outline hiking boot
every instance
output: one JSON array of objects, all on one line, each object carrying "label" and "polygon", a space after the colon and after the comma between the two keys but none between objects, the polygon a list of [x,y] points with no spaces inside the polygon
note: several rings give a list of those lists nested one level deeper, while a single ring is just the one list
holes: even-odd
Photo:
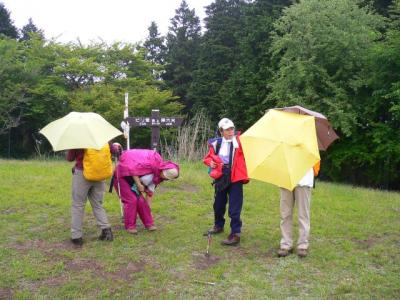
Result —
[{"label": "hiking boot", "polygon": [[221,244],[224,245],[231,246],[235,246],[239,244],[240,242],[240,236],[236,234],[231,233],[227,238],[226,240],[221,241]]},{"label": "hiking boot", "polygon": [[208,234],[218,234],[223,232],[224,230],[225,229],[215,226],[213,228],[204,233],[203,232],[203,236],[208,236]]},{"label": "hiking boot", "polygon": [[137,234],[138,233],[137,229],[133,228],[129,229],[126,229],[127,232],[131,234]]},{"label": "hiking boot", "polygon": [[285,257],[289,255],[291,252],[292,254],[292,249],[288,249],[280,248],[277,253],[278,255],[278,257]]},{"label": "hiking boot", "polygon": [[105,228],[104,230],[103,228],[101,234],[98,239],[101,240],[109,241],[113,241],[113,235],[111,229],[112,228]]},{"label": "hiking boot", "polygon": [[152,231],[158,230],[156,229],[158,228],[154,225],[153,225],[149,227],[148,226],[147,230]]},{"label": "hiking boot", "polygon": [[298,249],[297,251],[297,255],[301,258],[303,258],[307,256],[308,254],[308,250],[306,249]]},{"label": "hiking boot", "polygon": [[71,239],[71,242],[76,246],[81,246],[83,245],[83,241],[82,237],[79,238]]}]

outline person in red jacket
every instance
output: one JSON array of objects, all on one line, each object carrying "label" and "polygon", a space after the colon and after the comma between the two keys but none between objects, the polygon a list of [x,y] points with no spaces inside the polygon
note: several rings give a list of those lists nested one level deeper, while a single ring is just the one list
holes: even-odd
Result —
[{"label": "person in red jacket", "polygon": [[214,178],[215,196],[213,208],[215,220],[213,229],[208,230],[206,234],[217,234],[223,232],[225,223],[225,217],[226,205],[229,200],[229,205],[228,214],[231,220],[230,225],[231,231],[227,239],[220,242],[224,245],[234,246],[240,244],[240,237],[242,222],[240,217],[243,203],[243,184],[249,182],[245,160],[241,144],[239,138],[240,133],[235,134],[235,127],[233,122],[227,118],[222,118],[218,124],[218,126],[221,137],[208,140],[209,146],[209,151],[203,161],[207,166],[211,167],[210,176]]}]

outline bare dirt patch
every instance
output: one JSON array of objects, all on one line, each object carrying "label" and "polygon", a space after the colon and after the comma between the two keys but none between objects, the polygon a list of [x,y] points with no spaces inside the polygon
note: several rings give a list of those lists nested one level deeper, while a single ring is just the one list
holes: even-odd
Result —
[{"label": "bare dirt patch", "polygon": [[351,240],[355,243],[362,248],[367,249],[371,248],[372,247],[376,244],[381,242],[385,239],[390,238],[390,234],[388,233],[383,233],[383,235],[375,235],[371,236],[366,239],[360,239],[352,238]]},{"label": "bare dirt patch", "polygon": [[184,184],[179,186],[180,189],[186,192],[195,193],[199,192],[199,188],[197,186],[188,184]]},{"label": "bare dirt patch", "polygon": [[102,271],[103,267],[100,263],[94,260],[78,259],[74,259],[65,263],[66,267],[67,270],[76,271],[88,270],[95,271],[97,272]]},{"label": "bare dirt patch", "polygon": [[143,263],[150,266],[150,267],[154,269],[158,269],[158,270],[162,268],[162,267],[161,263],[157,261],[154,257],[146,256],[145,252],[143,255],[144,258],[142,260]]},{"label": "bare dirt patch", "polygon": [[209,268],[218,263],[221,259],[221,257],[213,255],[206,256],[204,253],[193,253],[192,255],[194,259],[194,267],[197,269],[204,270]]},{"label": "bare dirt patch", "polygon": [[366,249],[370,248],[375,244],[378,242],[378,238],[373,237],[369,237],[368,239],[361,240],[353,238],[352,241],[356,243],[359,246]]},{"label": "bare dirt patch", "polygon": [[0,288],[0,299],[5,300],[12,300],[13,298],[13,296],[12,289],[8,288]]},{"label": "bare dirt patch", "polygon": [[126,265],[121,267],[115,272],[108,272],[104,271],[104,266],[100,263],[94,260],[82,259],[75,259],[66,263],[66,269],[72,271],[77,271],[88,270],[94,274],[99,275],[104,278],[112,280],[121,280],[128,281],[132,280],[136,273],[144,271],[146,263],[142,261],[136,262],[130,262]]},{"label": "bare dirt patch", "polygon": [[14,208],[8,208],[10,209],[5,209],[0,211],[0,214],[5,215],[13,214],[17,212],[18,212],[18,210]]},{"label": "bare dirt patch", "polygon": [[277,250],[279,249],[274,248],[270,248],[264,253],[265,257],[270,258],[276,258],[277,256]]},{"label": "bare dirt patch", "polygon": [[144,271],[146,264],[142,261],[138,261],[140,262],[130,262],[125,266],[120,268],[118,271],[106,274],[107,277],[110,277],[116,279],[121,279],[127,281],[131,281],[136,273]]},{"label": "bare dirt patch", "polygon": [[377,244],[386,244],[384,243],[393,244],[398,247],[400,245],[400,241],[398,237],[398,234],[393,232],[384,232],[382,233],[369,236],[367,239],[363,239],[351,238],[351,241],[355,243],[358,246],[363,249],[368,249],[376,245]]},{"label": "bare dirt patch", "polygon": [[10,245],[10,247],[16,250],[21,251],[28,251],[33,249],[37,249],[47,253],[49,253],[57,249],[68,250],[77,249],[77,247],[72,244],[69,240],[65,240],[57,243],[48,243],[47,241],[41,240],[32,240],[34,241],[18,242],[14,243]]},{"label": "bare dirt patch", "polygon": [[69,279],[68,278],[67,276],[58,276],[56,277],[51,277],[43,280],[38,283],[37,286],[34,287],[34,289],[39,287],[40,286],[54,287],[63,285],[67,283]]}]

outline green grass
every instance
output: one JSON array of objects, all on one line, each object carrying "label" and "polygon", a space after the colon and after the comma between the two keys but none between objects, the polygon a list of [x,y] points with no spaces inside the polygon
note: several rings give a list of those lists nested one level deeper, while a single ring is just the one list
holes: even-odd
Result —
[{"label": "green grass", "polygon": [[279,188],[264,183],[253,181],[245,187],[245,202],[242,215],[243,223],[241,247],[227,248],[218,244],[226,235],[214,237],[211,247],[211,259],[204,258],[207,242],[202,233],[211,226],[213,221],[212,202],[213,191],[205,168],[200,164],[182,163],[182,174],[178,181],[164,183],[157,192],[153,204],[153,211],[158,231],[149,233],[141,227],[137,236],[128,235],[121,225],[119,204],[115,193],[106,195],[104,205],[114,229],[115,241],[111,243],[96,241],[99,232],[88,203],[84,223],[85,243],[83,249],[75,249],[69,244],[71,164],[59,161],[0,161],[0,299],[119,299],[144,298],[148,299],[237,298],[247,299],[264,298],[280,299],[285,298],[372,299],[394,299],[400,296],[400,234],[400,194],[319,182],[312,196],[310,255],[300,260],[295,254],[280,260],[275,254],[279,244]]}]

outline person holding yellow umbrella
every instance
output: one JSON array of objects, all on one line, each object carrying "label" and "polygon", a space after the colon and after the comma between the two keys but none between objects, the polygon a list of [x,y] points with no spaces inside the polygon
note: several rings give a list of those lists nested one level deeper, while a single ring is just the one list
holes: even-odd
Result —
[{"label": "person holding yellow umbrella", "polygon": [[306,257],[308,253],[310,229],[310,215],[311,193],[314,183],[314,171],[311,167],[299,182],[293,191],[280,187],[280,216],[281,220],[280,224],[281,234],[280,248],[278,251],[278,257],[285,257],[291,253],[293,248],[292,232],[293,212],[294,205],[296,204],[298,208],[298,213],[299,235],[297,245],[297,253],[299,257]]},{"label": "person holding yellow umbrella", "polygon": [[[291,253],[293,248],[292,229],[293,208],[296,203],[299,211],[299,236],[297,246],[297,253],[300,257],[304,257],[308,254],[310,226],[310,211],[311,191],[314,179],[313,167],[320,162],[319,149],[324,149],[337,138],[333,136],[328,140],[323,138],[323,129],[318,130],[318,138],[317,140],[316,118],[321,116],[315,116],[308,113],[302,114],[271,109],[242,135],[242,143],[248,169],[249,177],[277,185],[280,189],[281,193],[280,201],[281,229],[282,236],[277,256],[284,257]],[[333,134],[330,127],[326,125],[327,134]]]},{"label": "person holding yellow umbrella", "polygon": [[[304,175],[292,192],[285,188],[280,188],[280,196],[281,234],[282,236],[278,253],[278,257],[285,257],[292,251],[292,229],[293,207],[296,202],[298,208],[298,213],[299,235],[297,245],[297,255],[300,257],[307,257],[309,246],[310,224],[310,213],[311,191],[314,186],[314,177],[318,175],[320,168],[320,160]],[[300,106],[289,106],[291,107],[278,108],[279,111],[289,112],[293,114],[313,116],[315,120],[316,132],[316,136],[319,150],[326,150],[335,140],[339,138],[325,116],[320,113],[310,110]]]},{"label": "person holding yellow umbrella", "polygon": [[100,240],[111,241],[114,239],[108,219],[102,204],[105,188],[105,179],[112,175],[112,170],[111,153],[119,153],[123,148],[117,143],[110,145],[109,141],[115,137],[123,133],[114,127],[98,114],[90,112],[72,112],[67,115],[48,124],[40,131],[50,142],[54,151],[67,150],[67,161],[76,161],[73,169],[71,215],[71,240],[74,245],[81,246],[83,243],[83,237],[82,226],[86,202],[89,198],[97,223],[101,229]]}]

